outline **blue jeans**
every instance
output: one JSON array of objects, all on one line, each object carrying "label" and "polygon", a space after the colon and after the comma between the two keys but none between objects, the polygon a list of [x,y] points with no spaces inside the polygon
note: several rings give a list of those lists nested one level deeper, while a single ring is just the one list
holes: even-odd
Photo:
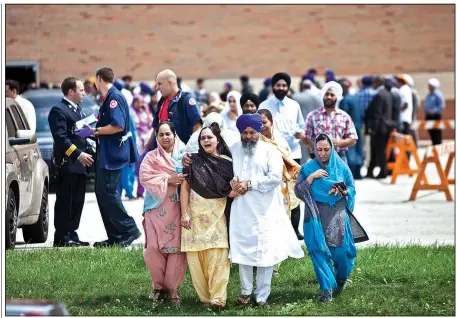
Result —
[{"label": "blue jeans", "polygon": [[347,155],[346,156],[346,151],[341,151],[339,152],[338,153],[338,154],[343,161],[347,164],[348,164]]},{"label": "blue jeans", "polygon": [[120,195],[117,191],[118,184],[120,184],[121,170],[108,170],[100,167],[100,160],[96,160],[95,192],[102,219],[107,233],[108,239],[113,242],[119,242],[137,234],[140,232],[133,218],[127,214],[122,202]]},{"label": "blue jeans", "polygon": [[122,190],[125,190],[126,194],[126,196],[130,198],[134,198],[133,192],[135,177],[135,165],[130,165],[121,169],[121,181],[118,186],[117,190],[122,197]]}]

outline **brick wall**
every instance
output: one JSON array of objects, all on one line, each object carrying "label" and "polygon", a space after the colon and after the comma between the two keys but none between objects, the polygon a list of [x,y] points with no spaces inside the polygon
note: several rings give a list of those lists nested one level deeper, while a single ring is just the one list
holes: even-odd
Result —
[{"label": "brick wall", "polygon": [[321,72],[327,67],[335,70],[337,74],[359,74],[381,72],[449,72],[454,70],[455,6],[451,5],[67,5],[17,5],[7,4],[6,9],[6,60],[36,60],[40,62],[40,74],[42,81],[59,82],[70,74],[82,77],[93,75],[95,69],[103,65],[111,66],[117,75],[132,74],[138,80],[151,79],[162,69],[171,68],[184,78],[194,78],[200,76],[216,78],[232,78],[244,73],[254,77],[266,77],[282,69],[298,77],[309,67],[314,66]]}]

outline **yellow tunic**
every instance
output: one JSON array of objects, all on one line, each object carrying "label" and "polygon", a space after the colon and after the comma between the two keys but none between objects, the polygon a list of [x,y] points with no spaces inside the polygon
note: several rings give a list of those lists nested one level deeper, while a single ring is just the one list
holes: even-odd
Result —
[{"label": "yellow tunic", "polygon": [[228,234],[226,220],[224,213],[225,205],[226,207],[227,198],[209,199],[205,199],[192,190],[190,190],[189,207],[189,212],[191,220],[191,229],[189,230],[182,228],[181,239],[181,252],[191,252],[201,251],[214,248],[228,248]]}]

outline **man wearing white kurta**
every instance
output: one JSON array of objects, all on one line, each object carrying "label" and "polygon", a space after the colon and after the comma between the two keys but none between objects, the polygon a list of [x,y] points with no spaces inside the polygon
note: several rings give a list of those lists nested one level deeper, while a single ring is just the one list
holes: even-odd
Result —
[{"label": "man wearing white kurta", "polygon": [[[275,133],[277,130],[288,143],[291,150],[291,155],[289,156],[299,164],[302,157],[302,153],[300,144],[300,140],[304,137],[305,123],[304,118],[300,106],[297,101],[290,99],[287,95],[289,91],[291,83],[291,78],[287,73],[281,72],[273,75],[272,79],[273,93],[275,95],[269,98],[260,104],[259,109],[266,109],[270,111],[273,117],[273,121],[275,126]],[[300,205],[291,210],[291,221],[298,240],[304,240],[299,230],[300,216]]]},{"label": "man wearing white kurta", "polygon": [[236,124],[241,134],[241,142],[235,143],[231,149],[234,173],[234,179],[232,185],[233,190],[239,193],[232,204],[229,230],[230,244],[230,256],[232,263],[239,264],[239,270],[241,285],[241,294],[239,301],[246,305],[253,290],[253,266],[257,267],[255,298],[257,305],[265,305],[270,293],[272,276],[274,266],[289,257],[300,258],[304,257],[304,253],[284,209],[283,198],[280,189],[282,178],[283,161],[279,152],[271,145],[259,140],[259,135],[262,125],[262,120],[260,114],[246,114],[239,117]]}]

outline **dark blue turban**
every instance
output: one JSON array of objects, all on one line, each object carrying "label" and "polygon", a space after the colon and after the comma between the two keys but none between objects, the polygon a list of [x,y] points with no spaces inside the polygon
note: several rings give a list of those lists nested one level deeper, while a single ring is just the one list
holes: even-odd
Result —
[{"label": "dark blue turban", "polygon": [[239,117],[238,118],[236,122],[236,126],[238,130],[239,130],[241,134],[245,129],[249,127],[259,132],[261,131],[262,125],[263,123],[261,115],[257,113],[253,114],[244,114]]},{"label": "dark blue turban", "polygon": [[153,91],[151,87],[147,84],[143,82],[141,82],[139,86],[140,86],[141,90],[143,93],[152,95],[153,93]]}]

